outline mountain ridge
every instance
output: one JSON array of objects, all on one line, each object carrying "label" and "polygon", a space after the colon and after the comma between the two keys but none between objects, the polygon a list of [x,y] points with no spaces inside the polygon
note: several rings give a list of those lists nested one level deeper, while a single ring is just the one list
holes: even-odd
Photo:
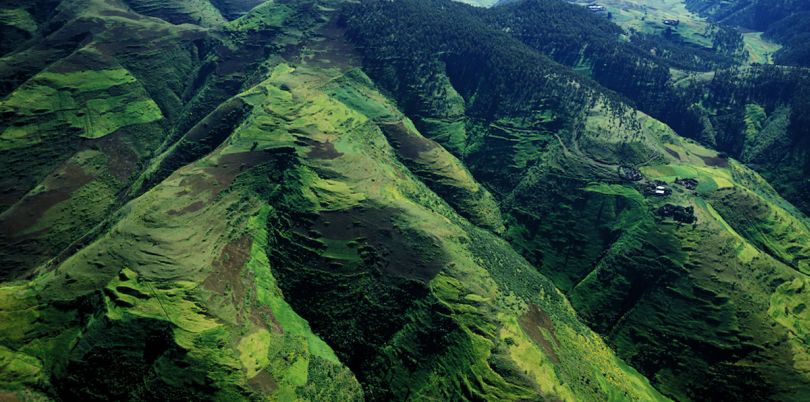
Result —
[{"label": "mountain ridge", "polygon": [[[175,2],[160,8],[148,2],[109,3],[66,0],[55,18],[62,28],[38,31],[43,42],[86,38],[78,50],[43,69],[35,62],[42,49],[35,38],[0,59],[4,89],[0,158],[15,171],[3,185],[3,264],[0,292],[0,387],[10,399],[403,400],[407,399],[510,400],[690,400],[752,397],[777,400],[800,398],[809,388],[805,334],[808,321],[802,302],[810,261],[808,220],[755,172],[733,159],[684,138],[659,121],[631,107],[625,94],[617,94],[492,24],[488,12],[444,1]],[[30,100],[55,98],[45,109]],[[31,156],[45,153],[56,157],[43,162]],[[669,190],[667,197],[656,196],[656,185]],[[771,109],[757,128],[766,131]],[[54,133],[43,137],[42,120]]]}]

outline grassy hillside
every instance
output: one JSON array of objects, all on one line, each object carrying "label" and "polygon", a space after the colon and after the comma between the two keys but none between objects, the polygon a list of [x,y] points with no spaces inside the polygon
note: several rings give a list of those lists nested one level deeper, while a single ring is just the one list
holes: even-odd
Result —
[{"label": "grassy hillside", "polygon": [[[250,25],[249,17],[243,29],[222,25],[216,35],[195,25],[175,25],[99,1],[87,6],[70,2],[62,3],[48,22],[51,28],[37,32],[38,38],[24,44],[12,54],[0,59],[0,71],[6,90],[0,105],[4,118],[0,124],[0,157],[7,169],[1,181],[3,190],[0,199],[0,220],[3,224],[0,260],[11,268],[3,271],[2,278],[9,279],[24,275],[71,244],[88,241],[80,239],[123,203],[156,183],[157,179],[142,184],[144,168],[182,136],[222,102],[239,92],[269,53],[280,53],[281,43],[294,43],[302,33],[298,28],[280,29],[284,19],[270,19],[261,26]],[[169,170],[175,169],[204,155],[218,144],[209,142],[207,151],[193,151]],[[281,7],[276,14],[283,17],[285,9]],[[267,43],[255,45],[261,39]]]},{"label": "grassy hillside", "polygon": [[[751,63],[765,64],[772,63],[774,54],[782,47],[771,37],[763,37],[764,28],[751,25],[744,25],[749,29],[742,33],[742,47],[733,47],[741,44],[737,42],[725,43],[729,38],[731,29],[741,24],[733,24],[726,20],[708,18],[704,9],[694,6],[701,0],[660,0],[652,1],[620,0],[611,0],[599,3],[605,5],[613,22],[628,30],[658,35],[665,37],[675,37],[698,48],[709,49],[722,48],[734,43],[729,50],[741,56],[741,60]],[[679,21],[678,25],[674,26],[663,24],[666,19]],[[576,3],[584,6],[591,3],[579,1]],[[716,4],[719,2],[708,2]]]},{"label": "grassy hillside", "polygon": [[[808,372],[793,361],[802,361],[804,352],[779,341],[792,337],[790,328],[780,325],[769,310],[778,286],[805,276],[807,218],[779,198],[759,176],[736,162],[678,136],[662,124],[603,95],[592,82],[579,78],[574,85],[553,75],[511,70],[514,86],[493,88],[489,75],[501,70],[499,58],[516,59],[498,52],[485,53],[493,58],[475,76],[456,66],[457,58],[488,57],[465,48],[469,37],[482,38],[474,28],[462,31],[438,14],[419,14],[424,10],[437,10],[439,5],[421,8],[416,0],[397,7],[371,3],[353,14],[371,13],[379,21],[419,19],[437,36],[453,38],[424,53],[405,52],[412,56],[403,60],[388,53],[366,53],[372,75],[400,97],[423,132],[454,151],[485,186],[489,186],[502,205],[507,241],[569,296],[578,312],[666,395],[687,400],[755,395],[762,399],[793,399],[806,393]],[[358,17],[350,30],[363,49],[406,49],[428,40],[399,35],[385,47],[378,43],[400,27],[389,23],[376,25]],[[584,113],[554,107],[553,100],[528,98],[517,88],[541,88],[561,99],[583,96]],[[743,230],[745,224],[733,222],[744,207],[762,211],[761,223],[780,227]],[[479,112],[481,101],[498,92],[501,106],[496,114]],[[473,18],[464,19],[464,7],[447,7],[447,19],[466,25],[475,24]],[[465,106],[464,111],[442,109],[432,102],[436,95]],[[665,197],[654,196],[648,187],[657,181],[673,192]],[[694,190],[673,182],[687,178],[698,180]],[[540,58],[532,68],[553,68],[553,62]],[[635,169],[640,173],[635,182],[620,173]],[[498,47],[522,53],[521,47],[509,44]],[[428,70],[409,81],[408,71]],[[439,90],[446,81],[457,91]],[[493,42],[505,41],[504,36],[492,33]],[[770,241],[782,244],[787,248],[767,246]],[[730,194],[746,193],[744,200]],[[797,254],[782,254],[788,248]]]},{"label": "grassy hillside", "polygon": [[[712,20],[723,24],[741,27],[745,29],[764,32],[763,38],[771,42],[775,42],[783,46],[771,48],[775,52],[775,62],[782,64],[805,66],[810,66],[810,48],[807,44],[807,39],[810,34],[810,25],[808,25],[808,16],[810,16],[810,5],[806,1],[798,0],[765,1],[757,0],[738,0],[719,2],[703,0],[685,0],[687,8],[705,16]],[[760,41],[760,37],[752,37],[747,41],[754,50]]]},{"label": "grassy hillside", "polygon": [[[158,109],[166,131],[149,154],[149,160],[127,175],[114,214],[99,213],[85,239],[55,255],[27,276],[2,284],[2,386],[8,398],[115,399],[228,399],[321,400],[450,398],[514,400],[546,395],[558,399],[664,399],[646,379],[620,361],[597,335],[580,322],[562,295],[502,240],[468,221],[499,232],[504,224],[494,199],[447,150],[423,137],[364,74],[333,24],[327,24],[332,8],[293,3],[262,6],[220,28],[226,40],[216,54],[198,55],[194,88],[173,119],[166,89],[124,69],[87,69],[78,77],[37,73],[38,78],[12,90],[3,103],[17,115],[24,116],[23,102],[34,91],[71,94],[76,104],[89,104],[96,89],[141,83],[144,103]],[[247,53],[242,42],[270,32],[293,46],[293,51],[265,54],[252,74],[225,64]],[[102,152],[79,151],[69,159],[86,173],[91,166],[106,175]],[[72,192],[56,206],[55,218],[81,218],[60,204],[82,201]],[[112,134],[79,126],[73,139],[100,140]],[[29,142],[9,143],[10,151],[46,146],[27,135],[18,137]],[[226,99],[229,84],[241,78],[240,91]],[[51,172],[66,185],[77,186],[78,179]],[[17,206],[10,207],[7,222],[18,223]],[[202,36],[215,49],[219,38]],[[109,89],[97,94],[109,105]],[[89,230],[65,224],[76,234]]]},{"label": "grassy hillside", "polygon": [[[636,52],[627,59],[607,44],[625,37],[615,26],[603,25],[606,41],[581,28],[534,30],[515,18],[520,4],[487,10],[442,0],[344,2],[299,0],[262,3],[238,0],[87,2],[63,0],[54,9],[49,2],[12,3],[1,17],[28,39],[0,57],[0,159],[7,168],[0,189],[0,305],[0,400],[484,400],[643,401],[727,399],[799,400],[810,392],[804,288],[810,269],[810,221],[756,173],[738,161],[682,137],[607,87],[608,72],[583,68],[595,60],[614,60],[616,67],[640,59],[667,74],[673,57],[643,57],[643,37],[621,48]],[[796,108],[749,101],[744,108],[745,159],[755,160],[775,150]],[[595,51],[561,47],[561,39],[581,31]],[[576,16],[575,6],[554,4],[534,15]],[[529,41],[533,31],[553,40]]]},{"label": "grassy hillside", "polygon": [[809,189],[806,177],[810,164],[808,149],[810,137],[806,127],[806,114],[807,90],[810,77],[805,69],[777,66],[736,69],[716,72],[708,83],[697,77],[686,79],[680,84],[684,98],[694,100],[693,109],[702,115],[703,127],[699,136],[706,143],[713,144],[718,149],[743,161],[763,175],[778,191],[806,214],[810,207],[807,202]]},{"label": "grassy hillside", "polygon": [[[745,162],[769,180],[781,194],[807,213],[805,174],[809,165],[807,160],[804,105],[807,74],[804,69],[766,66],[743,66],[741,60],[723,54],[719,45],[712,50],[700,50],[686,43],[663,40],[654,36],[635,35],[624,41],[623,31],[602,15],[563,2],[524,0],[477,12],[489,25],[504,32],[546,55],[628,98],[635,107],[667,124],[681,135],[698,140]],[[761,106],[767,118],[751,127],[747,113]],[[714,33],[716,39],[724,38],[734,44],[735,33],[726,27]],[[802,24],[792,23],[785,26],[794,27]],[[750,37],[754,33],[745,33],[742,37]]]}]

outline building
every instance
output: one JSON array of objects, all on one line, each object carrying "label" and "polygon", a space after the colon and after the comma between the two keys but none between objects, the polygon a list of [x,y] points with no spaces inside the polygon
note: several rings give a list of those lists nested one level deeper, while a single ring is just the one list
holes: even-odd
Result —
[{"label": "building", "polygon": [[664,182],[658,181],[653,182],[655,183],[647,183],[644,189],[644,194],[651,195],[659,197],[664,197],[672,195],[672,190],[667,187]]}]

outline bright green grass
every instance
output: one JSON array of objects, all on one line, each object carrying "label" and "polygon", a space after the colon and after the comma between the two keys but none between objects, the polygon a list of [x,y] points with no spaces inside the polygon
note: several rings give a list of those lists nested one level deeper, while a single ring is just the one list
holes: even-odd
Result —
[{"label": "bright green grass", "polygon": [[[130,125],[149,123],[162,119],[162,115],[156,103],[151,99],[134,99],[130,94],[102,99],[92,99],[86,102],[86,114],[83,122],[85,130],[82,136],[88,138],[99,138],[114,132],[120,128]],[[81,124],[77,121],[73,121],[72,125]]]},{"label": "bright green grass", "polygon": [[776,43],[771,42],[761,36],[764,34],[760,32],[743,33],[744,47],[747,52],[748,52],[749,62],[761,64],[773,64],[773,56],[782,46]]},{"label": "bright green grass", "polygon": [[719,169],[710,169],[692,166],[671,164],[669,165],[663,165],[645,166],[640,169],[644,175],[652,179],[673,183],[678,178],[693,178],[699,181],[697,191],[702,194],[707,194],[719,188],[731,187],[733,185],[729,174]]},{"label": "bright green grass", "polygon": [[[123,127],[136,124],[150,123],[162,119],[162,114],[156,103],[151,99],[128,71],[122,68],[114,69],[90,70],[62,73],[47,71],[41,72],[0,102],[0,110],[11,111],[20,119],[24,119],[25,124],[9,126],[0,135],[0,148],[13,148],[35,144],[45,140],[43,134],[65,126],[81,130],[80,136],[87,138],[99,138],[112,133]],[[109,95],[107,91],[114,90],[123,93],[119,95]]]},{"label": "bright green grass", "polygon": [[634,201],[639,205],[644,205],[644,197],[636,190],[627,186],[602,183],[598,183],[587,187],[583,190],[608,195],[620,196]]},{"label": "bright green grass", "polygon": [[[370,119],[390,109],[390,101],[382,107],[368,104],[383,97],[371,88],[347,80],[330,78],[324,87],[313,69],[279,65],[265,82],[241,95],[255,107],[247,123],[235,132],[233,147],[239,149],[255,142],[260,150],[292,145],[308,167],[297,171],[304,203],[298,202],[300,209],[312,204],[308,212],[329,211],[347,211],[372,205],[384,205],[396,212],[394,220],[396,228],[423,234],[434,241],[451,262],[429,284],[432,298],[437,298],[460,329],[448,335],[452,342],[441,351],[429,356],[416,355],[419,371],[407,372],[396,366],[386,378],[397,392],[407,392],[424,399],[451,395],[464,383],[476,397],[503,400],[530,398],[535,391],[494,370],[488,360],[510,336],[514,346],[508,353],[513,364],[524,367],[543,390],[565,400],[576,400],[577,396],[631,395],[646,400],[662,399],[634,370],[617,367],[620,363],[605,344],[576,319],[570,308],[548,282],[497,237],[466,223],[397,159],[397,153]],[[524,311],[519,305],[531,299],[546,309],[560,327],[562,369],[558,371],[544,351],[514,325],[516,315]],[[384,357],[396,360],[410,355],[418,344],[410,338],[428,330],[420,319],[416,318],[385,345]],[[456,180],[461,188],[479,187],[470,176],[459,179],[463,166],[451,163],[449,153],[424,152],[425,162],[445,180]],[[293,140],[302,136],[321,142],[330,141],[342,155],[333,161],[309,157],[310,149]],[[258,283],[268,283],[257,288],[257,294],[272,301],[272,292],[260,290],[273,288],[274,281],[265,265],[263,254],[254,249],[249,265],[258,263],[254,272]],[[360,263],[339,241],[322,240],[325,255],[354,263]],[[580,381],[582,374],[597,377],[604,373],[609,377],[594,389]],[[430,314],[416,307],[412,314],[425,320]],[[406,119],[404,126],[414,137],[419,134]],[[265,244],[260,234],[254,237],[254,244]],[[511,323],[509,332],[499,330],[504,323]],[[285,309],[273,307],[274,313]],[[256,217],[256,226],[263,220]]]},{"label": "bright green grass", "polygon": [[735,188],[716,193],[712,204],[732,227],[754,245],[779,260],[799,271],[806,274],[810,273],[810,230],[803,220],[795,216],[777,204],[746,188]]},{"label": "bright green grass", "polygon": [[802,352],[810,340],[810,310],[808,306],[810,302],[807,297],[810,290],[810,282],[805,278],[796,278],[791,281],[784,283],[778,287],[771,297],[769,312],[771,317],[785,327],[790,329],[788,340],[789,344],[796,352],[797,357],[794,361],[794,367],[806,373],[810,371],[810,356]]},{"label": "bright green grass", "polygon": [[131,75],[128,71],[122,68],[113,68],[115,69],[87,70],[63,73],[44,71],[37,75],[34,80],[57,90],[75,90],[83,92],[88,92],[108,89],[115,86],[136,82],[135,77]]},{"label": "bright green grass", "polygon": [[746,143],[752,142],[763,127],[767,116],[763,107],[755,103],[746,104],[744,120],[745,124]]},{"label": "bright green grass", "polygon": [[759,253],[759,251],[733,229],[714,208],[711,204],[706,202],[702,199],[699,198],[695,200],[697,205],[705,209],[710,215],[714,219],[729,233],[733,235],[739,242],[737,248],[737,257],[742,261],[749,264]]},{"label": "bright green grass", "polygon": [[16,352],[0,345],[0,375],[2,378],[0,384],[20,382],[27,383],[34,383],[38,380],[42,380],[42,362],[32,356],[22,353]]},{"label": "bright green grass", "polygon": [[431,139],[441,144],[449,151],[458,156],[464,155],[468,137],[466,126],[466,120],[462,118],[452,120],[435,118],[422,118],[419,122],[425,133],[429,133]]},{"label": "bright green grass", "polygon": [[[277,285],[267,258],[264,246],[267,242],[267,231],[265,223],[270,210],[270,206],[264,206],[259,214],[250,220],[249,226],[254,232],[254,238],[251,249],[251,257],[246,267],[248,271],[255,275],[256,295],[258,301],[271,307],[273,314],[285,331],[303,335],[306,339],[310,353],[334,363],[339,363],[334,351],[322,340],[312,332],[307,322],[294,312],[290,306],[284,299]],[[294,382],[306,382],[306,377],[298,379]]]},{"label": "bright green grass", "polygon": [[[156,375],[171,386],[183,387],[190,381],[205,381],[219,390],[221,400],[244,399],[233,392],[262,371],[269,372],[277,386],[275,396],[280,400],[319,400],[297,394],[304,387],[333,391],[347,397],[358,394],[359,386],[349,371],[341,365],[329,347],[309,330],[308,325],[289,308],[277,287],[265,255],[267,207],[259,213],[236,194],[212,200],[207,192],[187,191],[178,196],[178,190],[188,185],[184,178],[196,179],[211,183],[200,166],[187,166],[178,174],[134,201],[125,209],[116,227],[63,264],[58,275],[51,271],[38,277],[24,288],[0,287],[0,322],[13,322],[14,326],[0,325],[0,333],[16,346],[12,352],[15,365],[5,364],[6,354],[0,353],[0,389],[12,389],[19,384],[17,372],[33,381],[47,382],[52,372],[44,369],[41,377],[26,364],[34,356],[47,367],[58,357],[69,353],[80,357],[83,349],[68,347],[60,338],[47,336],[20,347],[21,339],[27,342],[30,325],[67,335],[66,341],[100,348],[109,347],[92,327],[78,332],[71,312],[62,312],[58,321],[43,313],[41,307],[31,308],[29,294],[41,290],[53,298],[70,301],[88,291],[105,290],[100,306],[93,306],[104,319],[95,323],[111,322],[122,331],[139,322],[171,322],[172,341],[185,351],[182,358],[194,370],[180,370],[173,359],[162,359],[154,368]],[[231,299],[234,283],[223,292],[208,292],[204,282],[229,233],[240,232],[243,225],[253,239],[250,258],[236,281],[250,278],[246,286],[253,289],[244,299]],[[269,330],[269,320],[263,325],[247,318],[238,326],[239,316],[268,306],[284,331]],[[195,200],[206,200],[207,207],[195,213],[173,214]],[[122,258],[116,262],[104,259],[111,252]],[[188,223],[192,218],[198,223],[190,231]],[[212,162],[200,161],[198,165],[211,166]],[[120,267],[123,260],[133,269]],[[43,291],[43,285],[57,291]]]},{"label": "bright green grass", "polygon": [[762,161],[763,153],[767,153],[770,148],[776,143],[784,138],[789,129],[791,109],[786,106],[776,108],[769,116],[765,116],[764,109],[761,113],[758,107],[751,110],[750,104],[746,114],[746,142],[741,157],[741,161],[748,162],[755,160]]},{"label": "bright green grass", "polygon": [[[672,27],[673,31],[678,32],[686,41],[708,48],[712,47],[712,40],[710,30],[710,25],[705,19],[694,14],[687,10],[683,0],[604,0],[597,3],[606,6],[608,11],[612,13],[614,22],[627,30],[631,29],[646,33],[660,33],[668,27],[662,23],[664,19],[676,19],[682,21],[678,27]],[[590,1],[577,0],[577,4],[584,5],[594,3]]]},{"label": "bright green grass", "polygon": [[343,103],[350,108],[355,110],[363,114],[367,117],[373,119],[389,120],[399,118],[401,114],[380,94],[372,89],[374,85],[366,75],[359,70],[352,70],[334,80],[329,82],[325,88],[326,92],[332,97]]},{"label": "bright green grass", "polygon": [[285,22],[289,16],[293,13],[293,9],[284,5],[273,2],[265,2],[248,13],[243,16],[224,25],[226,29],[238,32],[242,32],[254,30],[269,26],[279,27],[283,27]]}]

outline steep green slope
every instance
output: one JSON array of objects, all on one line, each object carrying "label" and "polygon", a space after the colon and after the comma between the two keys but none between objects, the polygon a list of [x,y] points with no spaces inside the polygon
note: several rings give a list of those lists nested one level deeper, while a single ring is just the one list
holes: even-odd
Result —
[{"label": "steep green slope", "polygon": [[559,1],[522,0],[477,13],[491,27],[505,32],[529,46],[584,75],[591,77],[601,85],[626,97],[639,109],[665,122],[681,134],[691,134],[699,124],[698,116],[690,109],[690,102],[679,96],[672,79],[673,72],[705,71],[734,65],[737,61],[733,55],[741,40],[736,33],[721,30],[714,34],[715,45],[711,48],[700,47],[674,38],[666,38],[634,31],[627,31],[601,15],[595,14],[583,7]]},{"label": "steep green slope", "polygon": [[[439,398],[458,398],[508,400],[530,398],[537,393],[560,399],[601,399],[611,395],[645,399],[661,398],[643,380],[613,357],[601,341],[580,324],[552,285],[535,272],[503,242],[464,221],[396,160],[414,151],[388,145],[388,125],[403,118],[390,103],[361,80],[352,86],[359,96],[347,105],[343,94],[329,96],[317,89],[332,76],[303,67],[293,69],[281,64],[270,78],[244,96],[262,102],[253,107],[263,111],[250,117],[277,128],[277,136],[268,138],[254,129],[235,133],[246,142],[258,141],[258,147],[292,147],[308,157],[298,172],[290,172],[278,193],[277,214],[269,223],[276,233],[269,256],[278,268],[279,281],[289,299],[336,350],[365,386],[366,397],[372,400]],[[412,142],[422,137],[415,131]]]},{"label": "steep green slope", "polygon": [[[62,4],[48,22],[49,28],[37,31],[38,38],[0,61],[0,72],[7,90],[0,106],[4,117],[0,126],[0,157],[6,170],[2,180],[1,220],[3,224],[1,261],[8,267],[2,274],[2,278],[14,278],[56,254],[106,217],[117,202],[117,195],[128,183],[129,178],[160,144],[174,116],[172,105],[162,99],[171,93],[164,86],[180,91],[190,77],[197,54],[190,42],[203,36],[191,27],[169,31],[159,22],[139,20],[125,13],[115,14],[112,7],[94,3],[91,7]],[[161,77],[143,75],[143,70],[129,63],[132,57],[139,57],[141,65],[160,66]],[[159,79],[165,91],[160,97],[152,95],[155,83]],[[124,46],[118,40],[142,41],[143,47]]]},{"label": "steep green slope", "polygon": [[[503,223],[493,198],[454,156],[421,135],[356,66],[336,26],[328,24],[329,4],[288,3],[261,7],[223,27],[223,32],[238,38],[281,24],[307,34],[306,44],[280,55],[269,53],[260,72],[243,78],[245,90],[222,102],[197,123],[180,116],[147,167],[129,181],[131,200],[122,206],[82,244],[71,247],[49,263],[39,266],[30,278],[2,284],[2,361],[0,379],[5,397],[79,399],[194,399],[351,400],[365,397],[372,400],[433,398],[512,400],[545,397],[564,400],[597,399],[664,400],[643,377],[616,358],[602,340],[578,320],[563,296],[503,241],[459,215],[456,209],[480,226],[499,231]],[[222,93],[223,74],[211,76],[195,97],[214,103]],[[129,75],[90,69],[82,74],[106,74],[92,85],[130,83]],[[26,110],[11,101],[6,106],[16,113]],[[197,110],[203,102],[191,102],[185,112]]]},{"label": "steep green slope", "polygon": [[[734,160],[682,138],[665,125],[628,105],[620,96],[540,53],[555,53],[505,31],[484,11],[446,1],[248,1],[84,2],[64,0],[53,14],[29,13],[41,29],[0,61],[3,90],[0,158],[12,174],[2,180],[0,314],[0,399],[120,400],[668,400],[743,399],[800,400],[810,392],[805,285],[810,272],[809,221],[759,176]],[[751,155],[764,155],[774,142],[757,133],[780,129],[787,111],[747,105],[744,122]]]},{"label": "steep green slope", "polygon": [[[735,33],[726,27],[715,34],[716,43],[712,51],[696,49],[692,46],[636,35],[623,42],[621,29],[602,16],[594,14],[586,9],[556,1],[523,0],[498,7],[492,10],[480,10],[476,13],[489,24],[563,64],[591,77],[600,84],[628,98],[635,107],[666,123],[681,135],[698,140],[743,161],[765,176],[781,194],[807,213],[807,184],[804,178],[809,167],[804,112],[805,88],[808,84],[807,72],[802,69],[762,66],[726,69],[735,64],[732,58],[722,56],[723,40],[733,45]],[[766,115],[761,127],[749,125],[748,112],[757,107],[762,108]],[[789,27],[802,25],[790,22]]]},{"label": "steep green slope", "polygon": [[693,110],[702,115],[702,129],[697,138],[744,162],[762,174],[778,191],[806,214],[810,209],[808,202],[810,191],[806,178],[810,168],[810,131],[808,131],[807,96],[810,85],[810,73],[804,69],[779,66],[764,66],[735,70],[723,70],[711,75],[709,82],[699,77],[685,78],[680,84],[684,98],[693,102]]},{"label": "steep green slope", "polygon": [[[7,90],[0,106],[4,117],[0,125],[0,160],[7,169],[0,182],[0,222],[4,223],[0,235],[0,262],[11,267],[0,274],[5,279],[18,277],[80,239],[124,202],[155,184],[166,175],[143,183],[143,170],[153,156],[162,153],[222,102],[239,92],[262,61],[272,53],[280,53],[284,44],[294,44],[303,33],[299,27],[281,28],[289,14],[280,6],[275,17],[258,27],[247,17],[240,27],[223,26],[215,33],[189,24],[178,26],[134,13],[121,6],[99,1],[88,5],[63,1],[48,22],[49,29],[38,31],[36,38],[0,60],[0,72]],[[218,144],[213,142],[206,151],[197,151],[171,167],[170,171],[204,155]],[[305,11],[289,18],[306,23],[310,20]]]},{"label": "steep green slope", "polygon": [[734,0],[719,2],[708,0],[685,0],[687,7],[700,13],[711,16],[712,19],[755,29],[765,30],[772,24],[784,18],[801,11],[808,11],[808,3],[803,0],[780,0],[773,2],[769,2],[758,0]]},{"label": "steep green slope", "polygon": [[[689,9],[683,0],[608,0],[597,3],[604,6],[606,10],[597,12],[586,11],[604,20],[608,20],[620,26],[629,33],[640,33],[658,39],[657,42],[663,45],[672,42],[687,46],[704,57],[708,54],[716,52],[728,56],[734,56],[741,61],[750,60],[750,55],[743,55],[743,38],[727,26],[715,24]],[[581,0],[574,0],[573,3],[583,8],[592,3]],[[678,24],[665,24],[666,20],[678,21]],[[663,52],[666,46],[661,46]]]},{"label": "steep green slope", "polygon": [[[542,58],[532,58],[532,68],[501,67],[526,52],[497,33],[458,28],[477,24],[471,10],[438,2],[410,1],[393,6],[369,1],[351,12],[348,23],[352,37],[365,49],[376,49],[363,55],[374,77],[408,105],[409,115],[426,134],[455,152],[483,184],[493,189],[506,221],[506,239],[568,295],[577,311],[667,395],[686,400],[749,398],[783,400],[802,399],[810,386],[802,337],[787,322],[801,322],[802,309],[785,310],[786,320],[773,313],[783,305],[799,302],[803,296],[778,287],[806,279],[808,219],[784,201],[755,173],[726,157],[682,139],[664,125],[601,95],[588,80],[575,79],[576,84],[546,72],[554,66]],[[420,33],[388,35],[403,29],[390,21],[423,20],[424,31],[448,40],[436,43],[420,37]],[[562,109],[541,96],[551,93],[567,101],[583,95],[584,112]],[[464,60],[485,60],[477,74],[465,74]],[[463,111],[437,106],[436,96],[465,107]],[[495,112],[482,106],[492,95],[501,97]],[[698,180],[694,190],[673,182],[686,177]],[[656,184],[666,186],[674,193],[661,197],[653,195]],[[502,73],[512,81],[493,86],[491,77]],[[757,210],[755,223],[745,221],[745,209]],[[409,51],[417,44],[430,46],[426,52]],[[635,178],[622,173],[636,169],[641,173]],[[523,89],[543,88],[527,97]],[[474,37],[477,47],[467,47]],[[792,302],[780,300],[788,293]],[[421,71],[413,78],[407,71]]]},{"label": "steep green slope", "polygon": [[807,39],[810,34],[810,26],[807,21],[810,14],[810,3],[804,0],[785,0],[773,1],[751,0],[735,0],[719,2],[708,0],[686,0],[685,3],[688,8],[707,17],[712,20],[728,25],[737,26],[764,32],[763,36],[769,40],[777,42],[784,46],[775,54],[775,62],[782,64],[805,66],[810,66],[810,47],[807,43]]}]

